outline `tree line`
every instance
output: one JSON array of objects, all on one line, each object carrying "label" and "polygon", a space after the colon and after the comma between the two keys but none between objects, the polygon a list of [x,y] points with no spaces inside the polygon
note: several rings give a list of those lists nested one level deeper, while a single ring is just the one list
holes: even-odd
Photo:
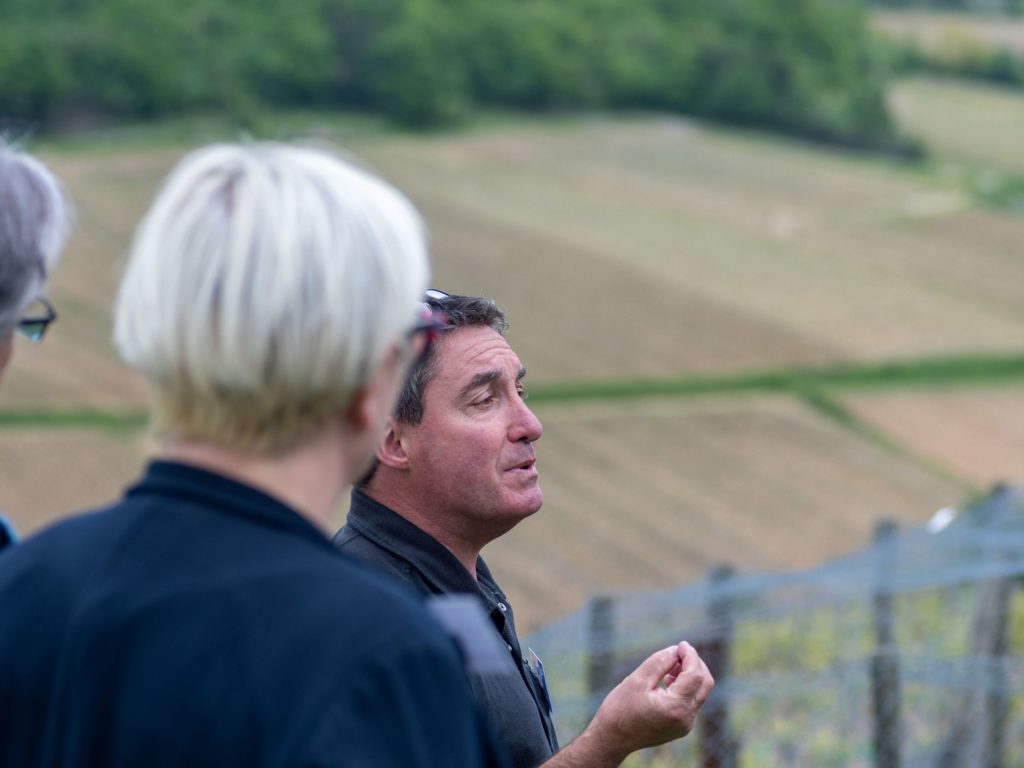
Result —
[{"label": "tree line", "polygon": [[241,120],[267,107],[342,108],[380,114],[411,127],[434,127],[458,122],[479,107],[540,111],[602,109],[659,110],[772,129],[843,145],[889,149],[905,146],[896,135],[884,102],[886,56],[871,33],[862,0],[427,0],[252,0],[244,4],[222,0],[6,0],[0,7],[0,118],[44,131],[86,117],[138,119],[199,110],[224,110]]},{"label": "tree line", "polygon": [[[985,34],[972,28],[973,20],[980,17],[989,20],[993,17],[1018,17],[1024,14],[1024,0],[872,0],[875,6],[891,9],[942,13],[940,33],[931,40],[915,39],[914,35],[883,34],[893,72],[899,74],[919,72],[987,81],[1008,86],[1024,86],[1024,56],[1018,50],[986,38]],[[925,16],[925,23],[935,22],[932,16]]]},{"label": "tree line", "polygon": [[970,13],[995,14],[1018,16],[1024,14],[1024,0],[870,0],[875,6],[890,8],[932,10],[952,11]]}]

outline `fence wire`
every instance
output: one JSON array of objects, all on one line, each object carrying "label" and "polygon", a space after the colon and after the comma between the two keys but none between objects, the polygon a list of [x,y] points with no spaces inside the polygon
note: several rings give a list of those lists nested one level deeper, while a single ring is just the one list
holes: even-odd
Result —
[{"label": "fence wire", "polygon": [[546,661],[561,741],[566,742],[583,728],[609,689],[652,651],[685,638],[698,646],[718,681],[698,728],[687,739],[638,755],[635,764],[713,768],[812,767],[917,768],[1024,768],[1024,576],[1024,490],[1004,487],[956,514],[946,511],[928,526],[902,531],[881,523],[875,542],[860,552],[814,570],[783,574],[741,574],[719,567],[701,583],[663,592],[614,594],[594,598],[586,609],[532,635],[526,642]]}]

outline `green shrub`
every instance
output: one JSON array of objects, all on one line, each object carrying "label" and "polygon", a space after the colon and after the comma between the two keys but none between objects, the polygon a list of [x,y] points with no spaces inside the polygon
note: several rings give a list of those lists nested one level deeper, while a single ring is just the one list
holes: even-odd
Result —
[{"label": "green shrub", "polygon": [[[524,0],[513,3],[472,0],[256,0],[242,12],[229,0],[101,0],[7,0],[0,12],[0,116],[45,122],[68,111],[81,110],[119,117],[148,117],[197,109],[217,109],[244,116],[256,114],[264,106],[310,106],[372,110],[409,126],[426,127],[456,123],[478,105],[535,110],[609,108],[668,110],[852,145],[879,146],[894,141],[883,99],[885,70],[859,0]],[[1011,73],[1010,62],[991,64]]]}]

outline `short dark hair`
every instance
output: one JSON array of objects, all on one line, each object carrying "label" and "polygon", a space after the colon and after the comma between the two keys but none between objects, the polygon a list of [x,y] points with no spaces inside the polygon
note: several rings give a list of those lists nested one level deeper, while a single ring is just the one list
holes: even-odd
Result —
[{"label": "short dark hair", "polygon": [[[500,334],[504,333],[508,326],[505,314],[493,300],[483,297],[456,295],[442,295],[436,291],[430,291],[423,301],[433,309],[443,313],[443,324],[437,331],[440,338],[460,328],[471,327],[488,327]],[[421,422],[424,414],[424,396],[426,387],[438,372],[437,343],[430,345],[412,366],[398,399],[394,417],[397,422],[416,425]],[[377,468],[377,461],[371,467],[355,485],[361,488],[370,482]]]},{"label": "short dark hair", "polygon": [[[503,312],[492,299],[480,297],[456,295],[440,297],[429,295],[424,300],[433,309],[444,313],[443,325],[438,332],[443,336],[459,328],[470,327],[489,327],[502,335],[509,325]],[[424,395],[427,385],[437,373],[438,367],[436,344],[432,344],[413,365],[398,400],[394,418],[401,423],[417,424],[422,420],[424,411]]]}]

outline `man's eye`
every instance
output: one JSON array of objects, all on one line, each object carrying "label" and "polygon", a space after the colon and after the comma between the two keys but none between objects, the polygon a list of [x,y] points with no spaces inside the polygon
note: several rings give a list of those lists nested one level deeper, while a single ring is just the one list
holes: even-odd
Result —
[{"label": "man's eye", "polygon": [[492,403],[496,398],[492,395],[488,395],[475,400],[473,403],[474,406],[486,406]]}]

